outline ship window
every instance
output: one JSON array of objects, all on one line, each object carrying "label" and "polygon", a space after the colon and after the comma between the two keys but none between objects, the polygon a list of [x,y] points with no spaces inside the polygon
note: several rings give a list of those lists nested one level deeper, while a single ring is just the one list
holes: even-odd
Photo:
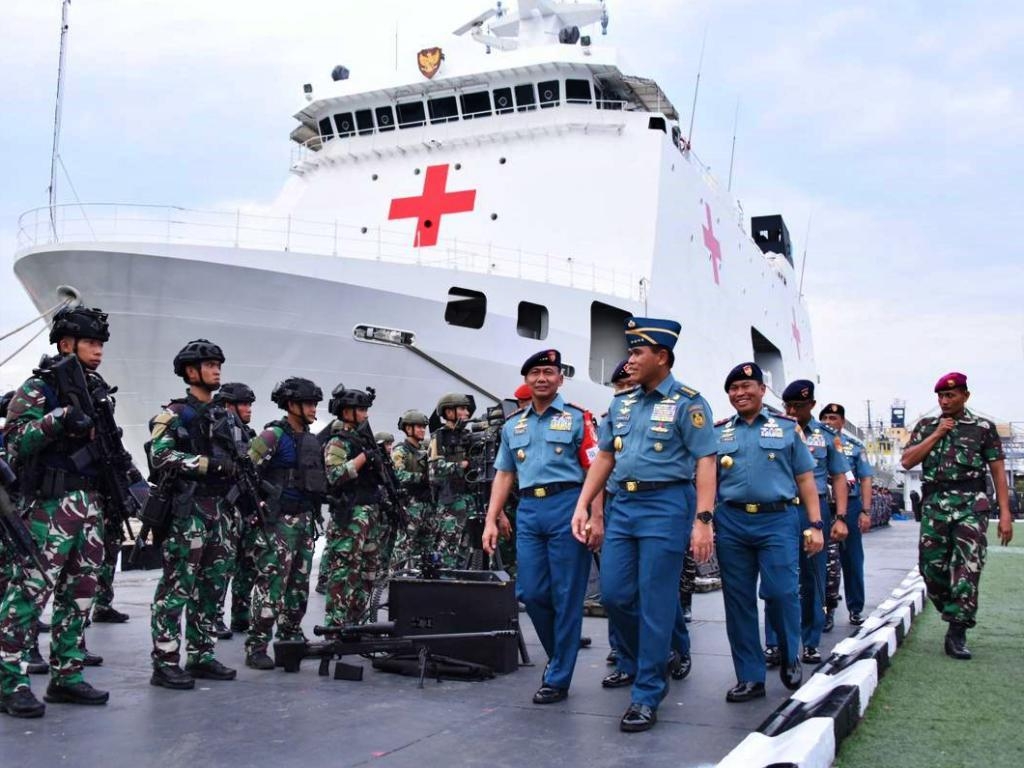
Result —
[{"label": "ship window", "polygon": [[334,138],[333,128],[329,117],[325,117],[320,120],[318,124],[319,126],[319,132],[321,137],[324,142],[329,141]]},{"label": "ship window", "polygon": [[500,88],[493,91],[495,109],[498,114],[506,114],[513,111],[512,100],[512,92],[511,88]]},{"label": "ship window", "polygon": [[367,135],[374,133],[374,124],[372,110],[368,109],[364,109],[355,111],[356,123],[359,135]]},{"label": "ship window", "polygon": [[451,287],[448,293],[448,300],[445,312],[445,319],[448,324],[463,327],[478,329],[483,326],[486,313],[486,296],[481,292],[455,287]]},{"label": "ship window", "polygon": [[567,79],[565,82],[566,103],[573,104],[587,104],[591,103],[591,89],[589,80],[577,79]]},{"label": "ship window", "polygon": [[533,83],[528,83],[515,86],[515,96],[518,112],[527,111],[536,109],[536,95]]},{"label": "ship window", "polygon": [[400,128],[406,128],[423,126],[425,123],[425,112],[423,103],[420,101],[405,103],[398,103],[397,108],[398,124]]},{"label": "ship window", "polygon": [[353,136],[354,132],[354,123],[352,113],[347,112],[334,115],[334,121],[337,128],[338,135],[341,137]]},{"label": "ship window", "polygon": [[452,96],[433,99],[428,100],[428,105],[430,117],[431,124],[441,123],[458,120],[458,112],[456,98]]},{"label": "ship window", "polygon": [[609,384],[611,376],[619,362],[626,356],[626,345],[623,333],[626,321],[632,314],[616,307],[595,301],[591,306],[589,375],[592,381],[601,384]]},{"label": "ship window", "polygon": [[541,340],[546,338],[548,331],[548,310],[545,306],[523,301],[518,304],[517,332],[519,336],[532,339]]},{"label": "ship window", "polygon": [[754,362],[760,367],[765,374],[765,385],[774,391],[776,386],[781,387],[786,381],[781,351],[761,333],[757,329],[752,327],[751,332],[753,355]]},{"label": "ship window", "polygon": [[662,132],[666,132],[666,126],[664,117],[660,116],[653,116],[649,118],[648,129],[651,130],[661,130]]},{"label": "ship window", "polygon": [[384,106],[375,108],[376,120],[379,132],[384,132],[394,130],[394,118],[392,106]]},{"label": "ship window", "polygon": [[460,96],[462,114],[464,119],[469,119],[485,117],[491,115],[491,110],[490,93],[487,91],[463,94]]},{"label": "ship window", "polygon": [[563,363],[561,367],[563,376],[566,378],[573,378],[575,374],[575,367],[569,364]]},{"label": "ship window", "polygon": [[540,102],[541,108],[547,108],[558,105],[560,98],[560,83],[556,80],[542,82],[538,84],[538,89],[540,96]]}]

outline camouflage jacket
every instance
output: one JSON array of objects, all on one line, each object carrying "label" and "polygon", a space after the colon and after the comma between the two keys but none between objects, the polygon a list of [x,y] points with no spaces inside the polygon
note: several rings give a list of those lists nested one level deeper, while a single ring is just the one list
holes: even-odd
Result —
[{"label": "camouflage jacket", "polygon": [[429,475],[426,463],[426,452],[422,446],[417,447],[407,440],[394,447],[391,457],[395,467],[397,477],[403,488],[407,489],[417,499],[429,495]]},{"label": "camouflage jacket", "polygon": [[151,420],[151,439],[149,451],[153,467],[159,471],[176,471],[180,476],[197,480],[206,478],[210,459],[208,455],[199,452],[203,448],[192,444],[191,436],[183,415],[187,408],[197,413],[194,418],[199,419],[207,408],[218,407],[211,404],[203,403],[190,394],[182,401],[173,401]]},{"label": "camouflage jacket", "polygon": [[[926,483],[939,482],[956,482],[983,479],[987,475],[987,463],[1005,458],[1000,439],[992,422],[977,417],[966,408],[951,432],[944,435],[922,461],[922,481]],[[908,447],[921,443],[934,432],[939,422],[939,417],[924,418],[916,425],[909,440]]]},{"label": "camouflage jacket", "polygon": [[27,461],[44,450],[49,444],[65,435],[62,422],[63,410],[57,407],[47,412],[43,381],[38,377],[31,377],[16,392],[10,403],[4,433],[7,454],[11,463]]},{"label": "camouflage jacket", "polygon": [[324,461],[329,492],[337,493],[346,485],[350,486],[359,479],[360,473],[355,469],[354,461],[362,451],[360,438],[354,429],[340,419],[335,419],[329,427],[330,435],[324,446]]}]

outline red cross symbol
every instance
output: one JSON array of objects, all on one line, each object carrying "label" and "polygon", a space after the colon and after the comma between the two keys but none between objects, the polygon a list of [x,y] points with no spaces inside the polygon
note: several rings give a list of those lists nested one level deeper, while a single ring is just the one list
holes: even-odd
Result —
[{"label": "red cross symbol", "polygon": [[713,231],[712,218],[709,204],[705,202],[707,224],[702,226],[704,244],[709,251],[713,269],[714,280],[716,284],[720,284],[719,267],[722,258],[720,244]]},{"label": "red cross symbol", "polygon": [[392,199],[388,219],[417,218],[417,226],[413,245],[423,247],[437,245],[441,215],[451,213],[467,212],[474,210],[476,190],[449,192],[445,191],[449,168],[448,164],[427,167],[422,196]]},{"label": "red cross symbol", "polygon": [[792,309],[792,315],[793,321],[791,327],[791,332],[797,346],[798,358],[799,360],[801,357],[801,336],[795,314],[795,309]]}]

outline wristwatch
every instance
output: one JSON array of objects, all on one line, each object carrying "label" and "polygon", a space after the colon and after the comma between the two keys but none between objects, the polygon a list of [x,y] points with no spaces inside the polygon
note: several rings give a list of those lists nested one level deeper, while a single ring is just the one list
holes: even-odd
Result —
[{"label": "wristwatch", "polygon": [[707,524],[711,524],[714,517],[712,511],[701,511],[696,514],[696,519],[703,523]]},{"label": "wristwatch", "polygon": [[847,515],[845,514],[841,514],[843,515],[835,514],[833,522],[839,521],[846,522]]},{"label": "wristwatch", "polygon": [[824,526],[824,522],[820,519],[816,521],[812,521],[808,523],[809,527],[819,530],[823,530]]}]

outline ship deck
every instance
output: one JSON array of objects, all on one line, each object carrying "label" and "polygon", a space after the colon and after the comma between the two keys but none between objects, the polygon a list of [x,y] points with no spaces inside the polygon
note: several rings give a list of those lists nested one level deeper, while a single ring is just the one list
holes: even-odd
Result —
[{"label": "ship deck", "polygon": [[[253,671],[243,665],[243,639],[240,635],[218,644],[218,659],[240,671],[236,682],[198,681],[194,692],[170,691],[149,686],[149,603],[155,587],[157,571],[118,573],[116,606],[132,615],[125,625],[93,625],[87,634],[89,648],[105,657],[104,666],[87,670],[87,680],[112,694],[109,705],[101,708],[49,705],[43,720],[0,719],[4,764],[21,766],[90,765],[175,768],[179,766],[358,765],[407,766],[604,766],[643,765],[649,768],[708,765],[720,760],[789,696],[771,670],[765,699],[744,704],[726,704],[724,694],[734,681],[720,592],[694,595],[693,671],[687,680],[673,683],[659,711],[659,724],[647,734],[622,734],[617,722],[629,702],[629,689],[602,690],[608,648],[605,619],[585,618],[584,633],[593,638],[593,646],[581,651],[570,697],[563,703],[541,707],[529,701],[539,682],[544,655],[525,613],[521,614],[529,650],[537,665],[484,682],[431,681],[420,691],[415,679],[367,669],[363,682],[346,682],[317,676],[315,661],[307,661],[299,674]],[[868,608],[882,601],[916,563],[916,523],[896,521],[865,536]],[[824,636],[823,654],[852,630],[841,603],[834,632]],[[323,615],[323,598],[313,593],[306,621],[307,636]],[[32,685],[41,698],[46,679],[38,675]]]}]

